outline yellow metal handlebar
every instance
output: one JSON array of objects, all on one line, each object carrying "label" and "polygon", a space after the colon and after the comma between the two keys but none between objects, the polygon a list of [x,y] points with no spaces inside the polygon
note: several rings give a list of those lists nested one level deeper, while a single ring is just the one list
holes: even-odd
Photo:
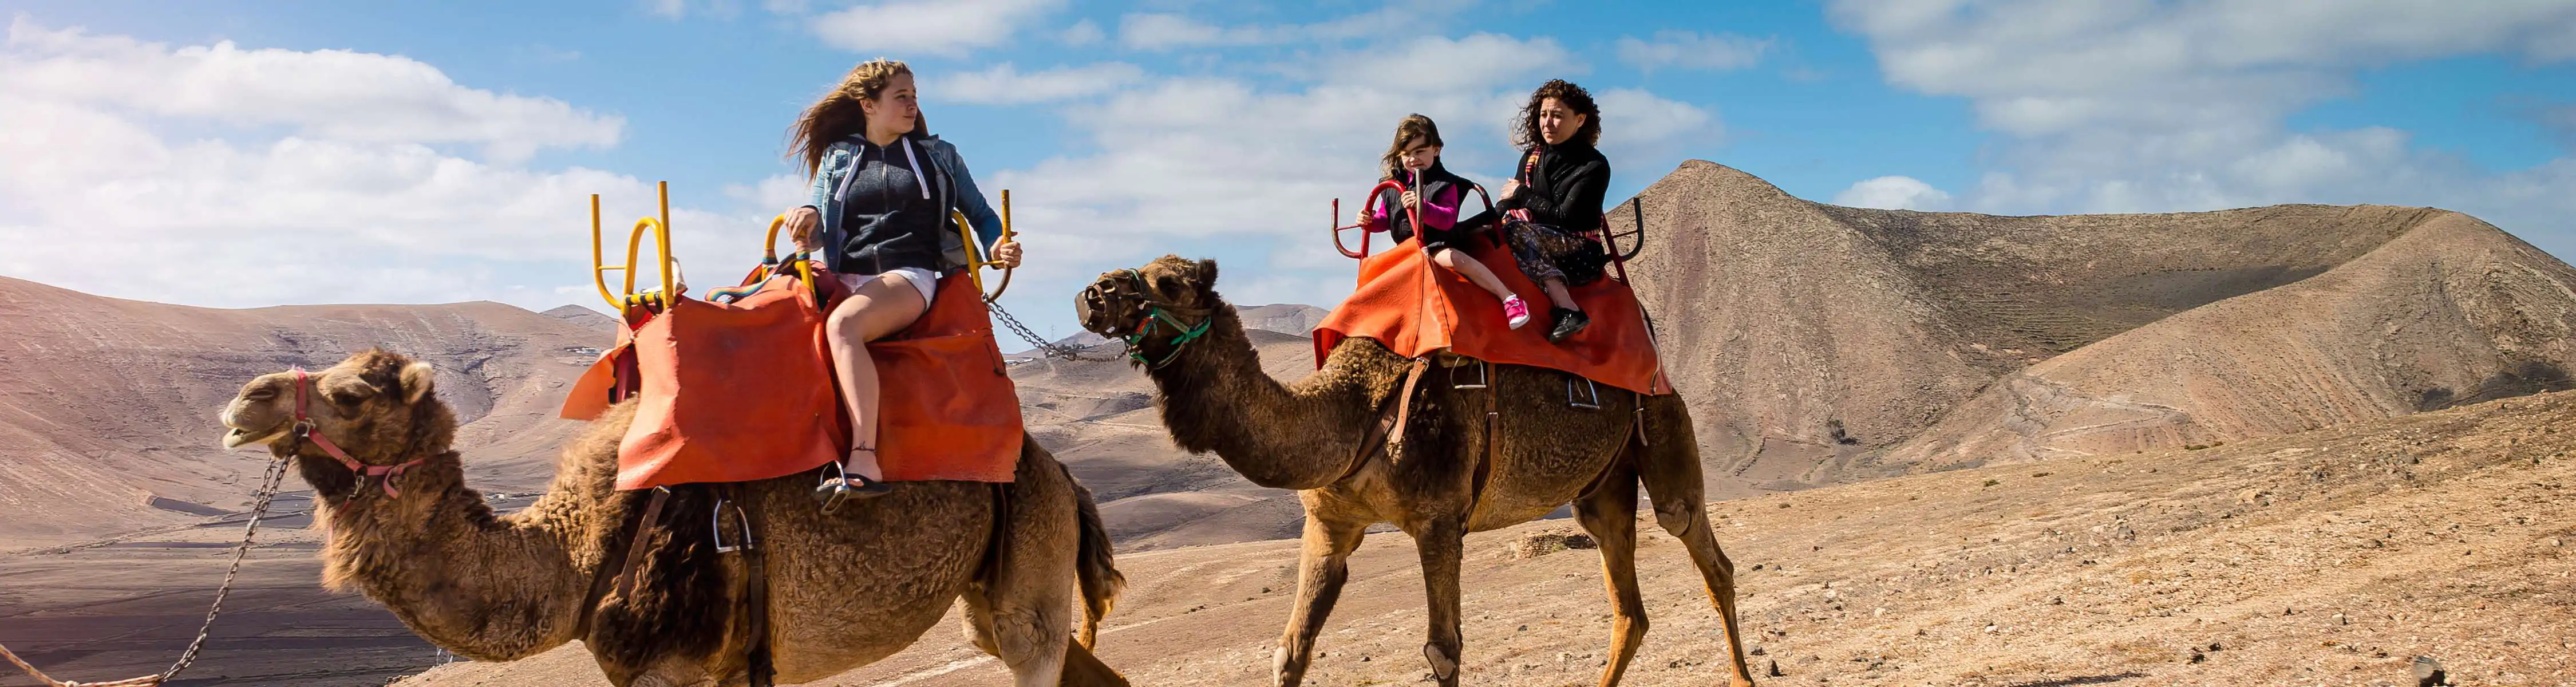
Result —
[{"label": "yellow metal handlebar", "polygon": [[[624,264],[613,266],[604,264],[602,229],[598,194],[591,195],[594,272],[594,282],[604,300],[613,308],[622,312],[631,305],[641,302],[667,305],[677,292],[669,233],[668,182],[658,182],[660,216],[640,218],[631,230]],[[649,229],[654,234],[662,289],[658,293],[646,294],[640,302],[634,290],[635,269],[643,234]],[[605,273],[612,270],[623,272],[622,292],[612,293],[605,282]]]},{"label": "yellow metal handlebar", "polygon": [[[787,215],[781,214],[774,217],[767,229],[764,241],[764,266],[777,263],[776,240],[787,219]],[[810,289],[813,283],[813,271],[810,255],[797,259],[797,273],[802,282]],[[800,249],[799,254],[805,252]]]},{"label": "yellow metal handlebar", "polygon": [[[997,300],[1007,289],[1014,269],[1004,261],[984,259],[978,242],[966,217],[961,213],[952,211],[952,220],[956,225],[968,256],[967,270],[978,291],[984,292],[984,281],[981,275],[982,268],[1000,267],[1004,273],[998,286],[985,295],[987,302]],[[1001,209],[1002,233],[996,244],[1012,242],[1016,235],[1012,227],[1010,193],[1007,188],[1001,191]]]}]

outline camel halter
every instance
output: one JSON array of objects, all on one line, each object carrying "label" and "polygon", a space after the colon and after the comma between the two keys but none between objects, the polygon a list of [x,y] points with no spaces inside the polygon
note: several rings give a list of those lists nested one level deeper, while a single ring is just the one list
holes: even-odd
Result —
[{"label": "camel halter", "polygon": [[[1142,302],[1138,307],[1147,313],[1135,330],[1123,336],[1127,355],[1134,362],[1145,365],[1150,369],[1161,369],[1176,360],[1186,345],[1203,337],[1210,330],[1212,308],[1183,306],[1162,302],[1153,295],[1140,271],[1135,269],[1122,270],[1135,285],[1138,297]],[[1168,326],[1179,332],[1172,340],[1172,350],[1159,360],[1153,360],[1143,352],[1144,342],[1162,326]],[[1200,318],[1195,325],[1184,325],[1175,312],[1193,314]]]},{"label": "camel halter", "polygon": [[394,465],[372,465],[359,462],[318,432],[306,411],[308,391],[311,385],[311,375],[301,367],[292,368],[295,379],[296,400],[293,413],[294,424],[291,433],[295,440],[310,442],[343,464],[358,477],[358,484],[351,497],[361,492],[368,477],[380,477],[380,486],[388,498],[399,498],[399,492],[396,485],[404,472],[425,462],[425,457]]}]

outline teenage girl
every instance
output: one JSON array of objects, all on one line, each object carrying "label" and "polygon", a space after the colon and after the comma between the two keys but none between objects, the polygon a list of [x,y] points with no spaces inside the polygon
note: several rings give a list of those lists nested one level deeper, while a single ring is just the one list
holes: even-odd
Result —
[{"label": "teenage girl", "polygon": [[1383,181],[1397,181],[1405,189],[1399,194],[1392,190],[1383,191],[1362,219],[1370,230],[1386,229],[1399,243],[1418,234],[1407,209],[1418,212],[1422,226],[1418,230],[1421,246],[1436,264],[1457,273],[1495,296],[1501,303],[1510,328],[1518,329],[1531,319],[1527,304],[1503,285],[1483,263],[1453,248],[1452,242],[1460,237],[1455,229],[1457,211],[1470,182],[1446,170],[1438,159],[1443,146],[1435,123],[1425,115],[1412,114],[1400,122],[1389,150],[1382,157]]}]

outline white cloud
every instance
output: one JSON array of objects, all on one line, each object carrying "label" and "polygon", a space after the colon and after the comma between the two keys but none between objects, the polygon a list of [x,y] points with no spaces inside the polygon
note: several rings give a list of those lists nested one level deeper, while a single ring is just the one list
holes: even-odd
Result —
[{"label": "white cloud", "polygon": [[1435,25],[1474,5],[1469,0],[1419,0],[1389,4],[1373,11],[1310,24],[1220,26],[1175,13],[1130,13],[1120,19],[1119,42],[1128,49],[1156,51],[1201,47],[1277,45],[1306,42],[1330,43],[1362,38],[1400,34],[1424,25]]},{"label": "white cloud", "polygon": [[1852,207],[1935,211],[1947,209],[1951,196],[1925,182],[1907,176],[1883,176],[1858,182],[1833,197],[1832,204]]},{"label": "white cloud", "polygon": [[1014,105],[1057,101],[1095,96],[1143,80],[1145,71],[1133,64],[1112,62],[1073,67],[1062,66],[1024,74],[1017,71],[1012,63],[1005,62],[982,71],[947,76],[924,86],[925,90],[935,90],[941,99],[973,104]]},{"label": "white cloud", "polygon": [[1082,19],[1066,29],[1060,36],[1061,41],[1068,46],[1085,47],[1103,42],[1107,37],[1105,32],[1095,21],[1088,19]]},{"label": "white cloud", "polygon": [[1537,82],[1519,83],[1539,74],[1566,75],[1581,71],[1581,65],[1552,38],[1542,37],[1524,40],[1498,34],[1480,33],[1459,39],[1428,35],[1400,43],[1394,50],[1351,53],[1329,60],[1328,78],[1335,83],[1393,89],[1444,92],[1485,90],[1509,84],[1533,88]]},{"label": "white cloud", "polygon": [[620,139],[623,117],[596,114],[551,98],[515,96],[459,86],[433,66],[403,57],[334,50],[302,52],[272,49],[242,49],[229,41],[179,48],[116,36],[93,36],[77,28],[48,30],[21,16],[11,20],[5,51],[0,51],[0,89],[19,101],[122,108],[158,116],[209,120],[235,126],[287,125],[296,128],[299,136],[366,143],[459,143],[481,145],[493,158],[520,159],[544,147],[608,147]]},{"label": "white cloud", "polygon": [[[693,14],[726,20],[739,16],[741,9],[739,0],[637,0],[647,14],[667,20],[679,20]],[[774,12],[780,0],[768,0]]]},{"label": "white cloud", "polygon": [[1759,39],[1731,34],[1701,34],[1694,31],[1657,31],[1651,41],[1625,36],[1615,41],[1615,50],[1620,60],[1649,72],[1664,68],[1675,68],[1718,71],[1742,69],[1754,66],[1773,43],[1773,39]]},{"label": "white cloud", "polygon": [[2060,3],[2029,0],[1835,0],[1828,11],[1835,22],[1868,38],[1889,83],[1917,92],[1969,98],[1981,125],[2004,135],[1990,157],[1996,165],[1961,204],[1990,212],[2174,211],[2291,202],[2434,204],[2470,212],[2510,230],[2560,233],[2558,251],[2576,247],[2563,216],[2576,207],[2567,158],[2523,171],[2485,171],[2443,152],[2413,148],[2405,132],[2381,128],[2292,132],[2283,124],[2291,114],[2352,91],[2359,71],[2408,61],[2474,54],[2501,54],[2536,64],[2576,59],[2576,3],[2534,0],[2455,4],[2397,1],[2218,3]]},{"label": "white cloud", "polygon": [[[563,302],[560,286],[585,292],[587,193],[603,193],[612,232],[652,206],[651,187],[640,179],[593,169],[532,170],[520,167],[510,149],[614,143],[620,121],[548,99],[504,96],[455,84],[433,66],[398,57],[339,51],[246,50],[227,43],[174,48],[74,30],[50,31],[20,19],[0,55],[0,160],[0,273],[113,296],[221,306],[360,301],[441,302],[482,298],[546,308]],[[716,230],[750,221],[675,207],[682,255],[720,255],[747,260],[752,249]],[[433,144],[478,143],[496,152],[479,161],[434,148]]]},{"label": "white cloud", "polygon": [[1063,0],[888,0],[849,7],[810,19],[812,30],[828,44],[850,51],[895,56],[900,53],[924,53],[946,56],[962,56],[975,49],[1007,44],[1021,30],[1063,5]]}]

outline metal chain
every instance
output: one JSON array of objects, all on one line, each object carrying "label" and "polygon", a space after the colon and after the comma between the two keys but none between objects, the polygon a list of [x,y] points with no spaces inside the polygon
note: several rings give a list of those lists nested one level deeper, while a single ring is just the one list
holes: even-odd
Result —
[{"label": "metal chain", "polygon": [[285,475],[285,467],[289,461],[283,457],[271,460],[253,504],[250,517],[245,526],[242,541],[237,545],[232,561],[201,626],[200,630],[179,659],[158,677],[165,682],[194,663],[210,636],[211,629],[232,586],[244,559],[251,548],[259,525],[269,509]]},{"label": "metal chain", "polygon": [[1049,342],[1038,336],[1032,329],[1015,318],[997,302],[988,298],[987,303],[992,314],[1010,330],[1042,353],[1044,357],[1078,361],[1083,360],[1114,360],[1115,356],[1093,356],[1088,354],[1084,347]]},{"label": "metal chain", "polygon": [[90,683],[55,680],[26,662],[4,647],[0,647],[0,656],[50,687],[157,687],[192,665],[199,656],[211,633],[211,628],[233,584],[247,552],[251,549],[258,526],[270,507],[284,477],[287,459],[272,459],[255,495],[251,515],[245,527],[242,540],[236,547],[233,559],[197,634],[174,664],[160,674],[110,682]]}]

